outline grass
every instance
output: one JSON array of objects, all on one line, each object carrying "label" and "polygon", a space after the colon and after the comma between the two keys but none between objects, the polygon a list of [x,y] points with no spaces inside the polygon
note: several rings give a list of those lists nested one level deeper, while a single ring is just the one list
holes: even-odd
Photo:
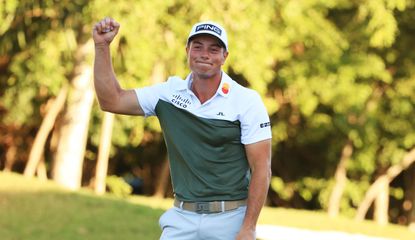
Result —
[{"label": "grass", "polygon": [[277,208],[267,208],[266,206],[263,210],[258,224],[268,224],[293,227],[321,231],[325,230],[328,231],[337,231],[381,237],[393,239],[410,240],[415,240],[415,232],[411,232],[408,228],[403,226],[392,224],[385,226],[381,226],[371,221],[356,222],[352,219],[344,217],[329,218],[327,214],[323,212]]},{"label": "grass", "polygon": [[[17,174],[7,173],[0,173],[0,240],[47,240],[51,239],[68,240],[88,239],[93,240],[119,239],[123,240],[136,239],[158,239],[161,232],[158,225],[158,218],[164,211],[172,205],[172,200],[160,199],[145,197],[133,197],[126,199],[119,199],[108,195],[102,196],[97,196],[86,190],[74,192],[64,190],[52,182],[45,182],[34,179],[27,179]],[[415,239],[415,233],[409,231],[406,227],[394,225],[380,226],[368,221],[359,223],[347,218],[340,217],[335,219],[328,218],[325,213],[308,211],[265,207],[261,214],[259,223],[303,228],[317,230],[333,230],[406,240]]]},{"label": "grass", "polygon": [[17,175],[0,173],[0,240],[48,240],[52,239],[69,240],[86,239],[90,240],[121,239],[158,239],[161,232],[158,226],[158,219],[164,210],[141,205],[128,202],[108,196],[98,197],[86,191],[80,192],[72,192],[63,190],[51,182],[44,182],[26,179]]}]

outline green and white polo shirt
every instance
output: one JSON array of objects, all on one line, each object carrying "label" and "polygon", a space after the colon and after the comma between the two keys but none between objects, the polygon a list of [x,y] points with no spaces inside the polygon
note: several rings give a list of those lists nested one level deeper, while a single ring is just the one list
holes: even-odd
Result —
[{"label": "green and white polo shirt", "polygon": [[184,80],[178,77],[170,77],[166,82],[135,90],[140,104],[146,116],[156,115],[162,127],[170,162],[172,183],[176,198],[183,201],[200,201],[231,200],[243,199],[247,197],[250,174],[248,162],[245,152],[244,145],[272,138],[269,117],[260,97],[255,91],[241,86],[229,77],[226,73],[222,72],[222,79],[216,94],[202,105],[190,88],[192,79],[191,74]]}]

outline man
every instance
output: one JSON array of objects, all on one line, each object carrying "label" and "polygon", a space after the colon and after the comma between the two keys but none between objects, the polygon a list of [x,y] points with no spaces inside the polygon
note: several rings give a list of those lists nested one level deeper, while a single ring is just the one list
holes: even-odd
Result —
[{"label": "man", "polygon": [[162,229],[161,239],[255,239],[255,228],[258,217],[265,200],[270,180],[271,144],[271,132],[269,118],[259,95],[254,91],[240,86],[220,69],[228,56],[228,44],[226,30],[214,22],[202,22],[194,25],[188,37],[186,48],[188,63],[191,72],[184,81],[178,77],[171,77],[164,83],[133,90],[125,90],[120,87],[113,70],[110,55],[110,43],[119,31],[120,24],[110,18],[105,18],[93,27],[93,37],[95,44],[94,84],[101,110],[122,114],[148,116],[155,115],[159,118],[169,155],[172,183],[175,195],[174,207],[165,212],[160,218],[159,222]]}]

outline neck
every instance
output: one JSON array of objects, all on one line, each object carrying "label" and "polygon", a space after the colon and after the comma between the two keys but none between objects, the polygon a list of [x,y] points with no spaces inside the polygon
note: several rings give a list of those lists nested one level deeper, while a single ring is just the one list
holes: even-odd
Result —
[{"label": "neck", "polygon": [[222,74],[220,71],[220,73],[210,78],[204,78],[192,73],[192,77],[193,79],[191,89],[198,98],[199,100],[202,104],[208,100],[212,97],[213,97],[217,90],[221,81]]}]

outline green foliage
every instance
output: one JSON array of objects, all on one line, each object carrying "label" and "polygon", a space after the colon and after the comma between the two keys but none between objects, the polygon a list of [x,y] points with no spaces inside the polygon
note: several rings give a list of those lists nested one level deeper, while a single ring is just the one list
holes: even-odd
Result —
[{"label": "green foliage", "polygon": [[318,179],[310,177],[306,177],[296,183],[296,187],[301,197],[308,202],[318,195],[321,191],[327,187],[327,180],[325,179]]},{"label": "green foliage", "polygon": [[108,176],[106,179],[106,185],[108,188],[110,193],[111,193],[118,197],[126,197],[131,194],[132,190],[132,188],[129,184],[125,182],[123,178],[113,175],[112,176]]},{"label": "green foliage", "polygon": [[[347,166],[349,182],[341,204],[342,212],[348,215],[352,214],[374,177],[375,172],[401,162],[404,154],[414,146],[413,142],[414,116],[412,110],[415,102],[409,92],[413,92],[412,83],[414,82],[413,73],[409,73],[398,62],[413,62],[414,56],[405,49],[410,48],[407,42],[411,33],[399,29],[407,29],[398,23],[401,12],[413,12],[413,1],[313,1],[279,1],[281,12],[281,23],[288,34],[282,34],[278,37],[288,39],[292,54],[280,59],[277,65],[276,78],[268,92],[282,92],[282,101],[286,105],[280,105],[275,117],[276,121],[273,125],[273,136],[276,143],[276,152],[277,166],[293,166],[298,165],[319,167],[324,166],[325,171],[315,171],[311,176],[315,179],[328,179],[333,176],[335,165],[340,158],[342,145],[349,139],[353,144],[353,154]],[[325,208],[324,202],[328,200],[329,190],[323,187],[316,190],[317,183],[308,184],[309,169],[305,167],[286,177],[291,183],[297,177],[299,184],[296,190],[307,201],[313,201],[315,194],[319,195],[321,205]],[[322,146],[310,152],[307,146]],[[401,43],[400,52],[392,51]],[[316,161],[327,163],[321,165],[315,164]],[[277,191],[281,193],[281,189],[273,187]],[[296,153],[300,148],[303,153]]]},{"label": "green foliage", "polygon": [[18,3],[18,1],[16,0],[10,0],[8,1],[1,1],[0,4],[0,17],[2,20],[2,22],[0,24],[0,35],[2,35],[10,26],[10,25],[12,22],[15,15],[16,10]]},{"label": "green foliage", "polygon": [[[0,98],[6,109],[13,109],[4,116],[4,122],[19,125],[23,125],[35,115],[38,122],[40,105],[52,96],[56,95],[60,87],[68,80],[68,76],[72,75],[74,71],[74,55],[80,39],[85,38],[82,34],[82,21],[88,20],[82,13],[88,13],[88,6],[86,2],[79,2],[56,4],[52,1],[43,1],[39,3],[35,1],[7,1],[5,8],[6,19],[13,15],[12,20],[7,29],[1,34],[2,40],[0,44],[0,56],[7,56],[12,59],[9,65],[8,73],[1,76],[2,80],[5,80],[7,91]],[[73,10],[73,14],[63,14],[69,10]]]},{"label": "green foliage", "polygon": [[396,199],[398,200],[402,200],[404,197],[404,192],[402,188],[390,188],[390,195]]},{"label": "green foliage", "polygon": [[293,195],[295,189],[293,189],[293,186],[287,186],[280,177],[274,176],[271,180],[271,186],[272,190],[276,192],[280,198],[287,201],[291,199]]}]

